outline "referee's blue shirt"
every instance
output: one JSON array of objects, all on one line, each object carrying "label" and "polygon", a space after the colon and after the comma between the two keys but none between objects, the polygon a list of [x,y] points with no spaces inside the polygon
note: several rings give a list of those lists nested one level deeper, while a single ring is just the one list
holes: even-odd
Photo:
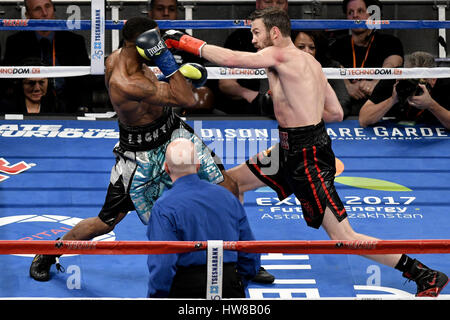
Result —
[{"label": "referee's blue shirt", "polygon": [[[254,236],[250,228],[244,208],[236,197],[228,190],[222,187],[200,179],[197,174],[191,174],[177,179],[171,189],[167,190],[154,204],[148,225],[147,236],[150,241],[205,241],[209,240],[242,241],[254,240]],[[178,266],[206,265],[206,250],[179,254],[157,254],[148,256],[148,267],[150,275],[148,289],[148,297],[167,297],[169,293]],[[260,255],[234,251],[224,250],[224,263],[236,262],[238,271],[245,284],[255,276],[260,266]]]}]

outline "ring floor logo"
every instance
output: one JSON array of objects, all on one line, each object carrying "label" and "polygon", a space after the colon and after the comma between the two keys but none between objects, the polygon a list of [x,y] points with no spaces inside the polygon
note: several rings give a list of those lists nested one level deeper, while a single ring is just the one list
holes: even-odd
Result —
[{"label": "ring floor logo", "polygon": [[[378,191],[394,192],[396,193],[390,194],[363,196],[358,194],[342,196],[342,200],[348,214],[349,219],[355,218],[364,219],[422,219],[423,216],[419,208],[415,206],[416,197],[408,193],[400,196],[396,192],[410,192],[414,190],[400,184],[390,181],[365,177],[340,176],[344,171],[344,164],[340,159],[336,158],[336,169],[335,182],[344,185],[358,189],[364,189]],[[260,197],[256,198],[256,203],[259,208],[261,219],[268,221],[275,220],[303,220],[302,210],[300,201],[293,195],[281,201],[276,197]],[[275,193],[270,187],[262,187],[254,191],[258,193]]]},{"label": "ring floor logo", "polygon": [[[10,164],[6,159],[2,158],[0,158],[0,182],[1,182],[9,178],[8,174],[9,175],[16,175],[21,173],[36,165],[33,163],[27,163],[24,161],[19,162],[14,164]],[[8,175],[3,175],[6,174]]]},{"label": "ring floor logo", "polygon": [[[0,218],[0,232],[3,234],[2,239],[6,240],[5,237],[10,240],[27,240],[31,241],[40,240],[54,240],[68,232],[74,226],[83,219],[76,217],[56,215],[19,215],[15,216],[9,216]],[[93,239],[93,241],[114,241],[116,238],[114,231],[100,236]],[[29,254],[16,254],[16,256],[32,257],[35,255]],[[75,256],[73,255],[64,255],[67,256]]]},{"label": "ring floor logo", "polygon": [[404,141],[423,140],[434,139],[441,140],[450,138],[449,132],[445,128],[439,127],[417,127],[407,126],[405,122],[405,126],[398,126],[382,125],[365,128],[347,126],[349,127],[327,127],[327,132],[332,140],[341,141],[370,141],[374,140],[389,141]]}]

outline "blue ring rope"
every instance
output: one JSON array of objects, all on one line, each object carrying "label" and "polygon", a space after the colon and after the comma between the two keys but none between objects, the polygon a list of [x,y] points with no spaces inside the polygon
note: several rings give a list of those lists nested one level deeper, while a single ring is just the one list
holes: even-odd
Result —
[{"label": "blue ring rope", "polygon": [[[293,30],[304,29],[329,29],[349,29],[356,28],[391,29],[450,29],[450,21],[420,20],[380,20],[375,24],[367,25],[365,21],[349,20],[338,20],[334,19],[324,20],[305,19],[305,20],[292,19],[291,22]],[[50,30],[54,31],[61,30],[91,30],[91,20],[35,20],[13,19],[0,19],[0,30]],[[157,20],[158,24],[161,29],[220,29],[249,28],[250,26],[247,20]],[[126,20],[112,21],[114,20],[105,20],[105,30],[121,30]]]}]

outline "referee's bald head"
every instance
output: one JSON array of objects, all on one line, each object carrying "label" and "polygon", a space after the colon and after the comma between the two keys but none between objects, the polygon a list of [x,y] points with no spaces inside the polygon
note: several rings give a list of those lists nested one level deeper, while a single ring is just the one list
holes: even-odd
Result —
[{"label": "referee's bald head", "polygon": [[187,139],[183,138],[178,138],[169,143],[167,147],[166,152],[165,169],[173,181],[182,176],[190,174],[196,174],[199,168],[200,164],[196,150],[193,142]]}]

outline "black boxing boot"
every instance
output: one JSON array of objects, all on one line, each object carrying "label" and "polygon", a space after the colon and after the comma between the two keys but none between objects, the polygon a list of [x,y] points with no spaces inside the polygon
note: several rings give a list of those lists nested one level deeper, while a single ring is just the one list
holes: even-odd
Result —
[{"label": "black boxing boot", "polygon": [[417,290],[416,297],[437,297],[443,288],[448,284],[449,280],[447,276],[443,273],[439,271],[433,270],[427,267],[418,261],[414,259],[413,265],[411,266],[410,270],[404,272],[403,276],[409,280],[415,281],[417,285]]},{"label": "black boxing boot", "polygon": [[[46,281],[50,280],[50,271],[51,265],[56,264],[56,269],[61,272],[64,272],[64,268],[60,265],[59,260],[60,255],[47,255],[38,254],[34,258],[30,267],[29,273],[32,278],[38,281]],[[59,240],[60,238],[55,239]]]},{"label": "black boxing boot", "polygon": [[29,273],[32,278],[38,281],[48,281],[50,278],[50,271],[51,265],[55,264],[56,262],[56,256],[54,255],[43,255],[38,254],[34,258],[30,267]]}]

